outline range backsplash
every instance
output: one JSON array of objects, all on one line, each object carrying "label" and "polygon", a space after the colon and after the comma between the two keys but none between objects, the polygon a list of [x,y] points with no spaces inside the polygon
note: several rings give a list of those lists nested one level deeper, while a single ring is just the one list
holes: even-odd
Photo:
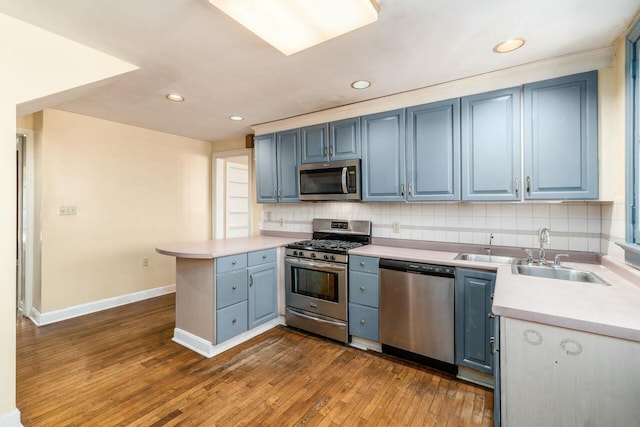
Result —
[{"label": "range backsplash", "polygon": [[342,202],[263,204],[261,229],[273,231],[310,232],[313,218],[371,219],[373,226],[373,237],[377,237],[488,245],[490,233],[494,234],[493,245],[537,248],[537,229],[548,226],[551,230],[551,249],[594,252],[619,256],[614,241],[624,241],[624,206],[621,200],[616,202],[524,203],[356,203]]}]

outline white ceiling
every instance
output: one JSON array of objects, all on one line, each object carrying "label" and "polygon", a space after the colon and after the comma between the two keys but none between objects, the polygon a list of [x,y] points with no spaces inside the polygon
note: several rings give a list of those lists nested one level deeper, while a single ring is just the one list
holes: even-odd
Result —
[{"label": "white ceiling", "polygon": [[[286,57],[203,0],[1,0],[0,12],[17,18],[135,64],[142,68],[92,88],[46,99],[55,108],[165,132],[208,141],[222,140],[251,133],[250,126],[436,84],[566,54],[590,50],[611,45],[626,29],[640,9],[640,0],[382,0],[378,22],[293,55]],[[491,51],[498,42],[519,36],[527,40],[525,47],[510,54],[496,54]],[[360,79],[371,80],[372,87],[359,91],[350,88],[350,82]],[[187,99],[182,103],[171,103],[163,97],[169,92],[178,92]],[[227,118],[232,115],[245,116],[244,122],[233,122]]]}]

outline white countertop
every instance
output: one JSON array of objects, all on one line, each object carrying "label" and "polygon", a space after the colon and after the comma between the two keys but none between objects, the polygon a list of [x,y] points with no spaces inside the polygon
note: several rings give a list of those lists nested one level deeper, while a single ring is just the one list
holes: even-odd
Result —
[{"label": "white countertop", "polygon": [[203,259],[212,259],[235,254],[283,246],[289,243],[299,240],[294,238],[273,237],[267,236],[255,236],[251,237],[244,237],[214,240],[174,243],[157,246],[156,251],[161,254],[182,258]]},{"label": "white countertop", "polygon": [[497,276],[493,304],[493,312],[498,315],[536,322],[636,341],[640,341],[640,272],[613,260],[608,260],[606,265],[564,262],[562,266],[594,272],[612,286],[549,279],[513,274],[510,265],[504,265],[454,260],[456,253],[375,245],[369,245],[349,251],[349,254],[438,264],[452,266],[497,271]]}]

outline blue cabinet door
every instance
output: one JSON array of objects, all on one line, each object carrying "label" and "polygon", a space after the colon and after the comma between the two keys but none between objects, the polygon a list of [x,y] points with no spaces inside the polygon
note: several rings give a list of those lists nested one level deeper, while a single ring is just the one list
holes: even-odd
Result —
[{"label": "blue cabinet door", "polygon": [[301,163],[312,163],[329,162],[329,156],[328,126],[324,124],[309,126],[300,129],[301,145]]},{"label": "blue cabinet door", "polygon": [[520,164],[521,160],[520,139],[520,88],[516,87],[462,98],[461,105],[462,187],[462,201],[507,201],[520,199],[520,185],[519,178],[521,174]]},{"label": "blue cabinet door", "polygon": [[275,134],[255,136],[254,140],[256,181],[257,203],[277,202],[277,173],[276,150],[276,139]]},{"label": "blue cabinet door", "polygon": [[361,139],[360,118],[357,117],[329,123],[330,151],[331,160],[348,160],[361,158]]},{"label": "blue cabinet door", "polygon": [[277,317],[277,284],[276,263],[270,263],[248,268],[247,272],[248,276],[248,327],[251,329],[267,321]]},{"label": "blue cabinet door", "polygon": [[395,110],[361,117],[362,129],[362,181],[363,193],[362,200],[367,201],[405,201],[405,110]]},{"label": "blue cabinet door", "polygon": [[492,296],[495,285],[495,273],[463,269],[456,269],[456,293],[455,302],[456,308],[455,312],[456,358],[456,364],[466,366],[493,375],[494,357],[492,353],[493,321],[491,308],[492,304]]},{"label": "blue cabinet door", "polygon": [[597,71],[593,71],[524,85],[524,149],[525,199],[598,199],[598,193]]},{"label": "blue cabinet door", "polygon": [[276,133],[277,147],[276,151],[277,155],[277,176],[278,188],[277,195],[280,202],[299,202],[298,166],[300,163],[300,152],[299,129],[295,129]]},{"label": "blue cabinet door", "polygon": [[407,193],[407,199],[411,201],[448,201],[460,199],[459,185],[460,165],[460,99],[455,99],[413,107],[407,109],[407,124],[406,163],[408,184]]}]

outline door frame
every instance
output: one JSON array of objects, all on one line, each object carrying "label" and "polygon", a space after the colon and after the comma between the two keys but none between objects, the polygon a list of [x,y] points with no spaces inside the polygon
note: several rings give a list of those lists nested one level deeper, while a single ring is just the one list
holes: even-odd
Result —
[{"label": "door frame", "polygon": [[250,237],[254,234],[254,226],[253,215],[254,207],[252,202],[253,200],[254,189],[253,172],[253,150],[249,149],[242,149],[238,150],[217,152],[212,153],[212,158],[211,162],[212,166],[211,183],[212,195],[211,199],[212,203],[211,220],[211,226],[212,240],[217,238],[216,228],[217,212],[217,196],[216,192],[217,180],[217,160],[222,159],[241,156],[247,156],[248,166],[248,204],[249,232]]},{"label": "door frame", "polygon": [[[26,190],[26,198],[23,194],[23,204],[22,209],[26,211],[27,215],[22,227],[26,232],[25,244],[23,250],[24,255],[22,273],[24,277],[25,288],[24,297],[24,304],[22,310],[23,317],[31,317],[33,306],[33,293],[35,273],[35,255],[39,247],[36,247],[37,243],[35,236],[35,149],[34,133],[32,130],[17,128],[15,134],[22,134],[26,136],[25,143],[26,149],[23,154],[23,186]],[[21,232],[18,236],[19,239]]]}]

